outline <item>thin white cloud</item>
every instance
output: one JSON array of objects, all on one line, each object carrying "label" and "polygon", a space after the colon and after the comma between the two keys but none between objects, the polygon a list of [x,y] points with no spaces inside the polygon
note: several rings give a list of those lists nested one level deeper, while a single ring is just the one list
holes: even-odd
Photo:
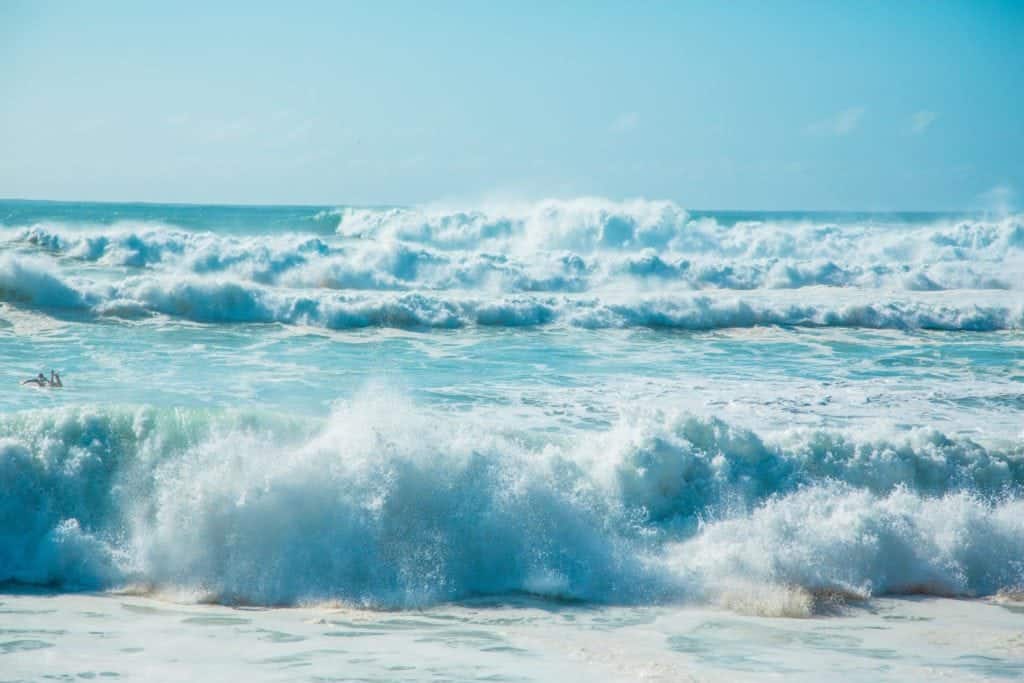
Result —
[{"label": "thin white cloud", "polygon": [[912,133],[917,134],[923,134],[932,124],[936,119],[938,115],[935,111],[922,110],[912,114],[910,121],[910,128]]},{"label": "thin white cloud", "polygon": [[854,107],[842,111],[828,118],[812,123],[807,127],[807,131],[812,134],[819,135],[842,136],[848,135],[858,127],[866,111],[866,107]]},{"label": "thin white cloud", "polygon": [[619,115],[610,125],[610,130],[615,133],[624,133],[634,129],[638,126],[640,119],[638,112],[626,112]]}]

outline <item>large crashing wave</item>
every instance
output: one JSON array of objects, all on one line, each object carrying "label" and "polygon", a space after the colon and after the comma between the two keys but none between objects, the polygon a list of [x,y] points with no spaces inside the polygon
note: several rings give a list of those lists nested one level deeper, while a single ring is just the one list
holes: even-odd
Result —
[{"label": "large crashing wave", "polygon": [[320,424],[258,414],[99,408],[28,412],[0,417],[0,580],[88,588],[135,586],[201,599],[273,605],[335,600],[367,606],[406,607],[476,596],[519,592],[596,602],[724,601],[731,606],[788,613],[813,608],[815,596],[924,592],[953,595],[987,595],[1024,584],[1024,449],[1020,444],[999,449],[925,430],[869,440],[841,433],[795,431],[768,439],[716,420],[681,414],[654,413],[627,417],[608,432],[588,435],[578,442],[539,442],[465,417],[436,419],[391,396],[353,402]]},{"label": "large crashing wave", "polygon": [[936,219],[929,224],[867,218],[840,222],[770,219],[720,223],[711,218],[696,218],[672,202],[639,200],[616,202],[596,197],[460,209],[437,207],[337,210],[338,236],[287,233],[250,235],[189,230],[154,223],[119,223],[99,228],[47,223],[4,230],[6,243],[96,265],[152,270],[178,277],[213,274],[283,288],[322,288],[346,290],[477,291],[506,293],[602,291],[608,289],[787,289],[815,286],[915,291],[1020,289],[1024,284],[1024,223],[1019,215],[996,219]]}]

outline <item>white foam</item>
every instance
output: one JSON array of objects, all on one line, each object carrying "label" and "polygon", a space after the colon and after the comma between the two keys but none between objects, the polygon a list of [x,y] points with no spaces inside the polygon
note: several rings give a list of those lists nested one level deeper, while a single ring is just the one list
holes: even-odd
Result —
[{"label": "white foam", "polygon": [[797,615],[824,596],[920,592],[955,595],[989,595],[1024,584],[1024,503],[1010,494],[1024,484],[1020,446],[1003,451],[927,433],[864,443],[832,433],[804,432],[771,442],[716,420],[656,413],[624,420],[608,433],[594,433],[576,444],[556,441],[535,445],[468,419],[439,419],[391,394],[378,394],[343,407],[318,429],[267,416],[175,411],[92,409],[29,412],[2,418],[0,472],[8,493],[0,501],[0,579],[80,588],[132,585],[229,602],[285,604],[332,600],[374,606],[411,606],[474,596],[522,592],[603,603],[649,603],[703,599],[748,612]]}]

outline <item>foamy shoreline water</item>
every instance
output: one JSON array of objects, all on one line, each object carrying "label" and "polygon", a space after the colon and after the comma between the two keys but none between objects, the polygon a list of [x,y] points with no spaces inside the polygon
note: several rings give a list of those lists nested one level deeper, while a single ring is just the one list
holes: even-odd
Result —
[{"label": "foamy shoreline water", "polygon": [[1019,604],[934,598],[882,599],[826,617],[781,620],[739,615],[714,609],[650,607],[600,609],[521,598],[438,606],[409,612],[376,612],[324,606],[287,609],[241,609],[176,603],[124,595],[0,593],[0,654],[5,678],[77,677],[104,680],[172,681],[198,677],[208,680],[239,677],[254,681],[313,680],[409,681],[446,680],[759,681],[769,679],[812,681],[840,672],[849,681],[954,680],[1011,680],[1024,675],[1024,641],[1019,627],[1024,614]]}]

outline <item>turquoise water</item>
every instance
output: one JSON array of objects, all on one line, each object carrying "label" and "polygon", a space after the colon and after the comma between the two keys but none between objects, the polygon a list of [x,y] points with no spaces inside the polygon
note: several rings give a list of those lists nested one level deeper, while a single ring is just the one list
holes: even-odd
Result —
[{"label": "turquoise water", "polygon": [[[591,604],[730,603],[739,586],[784,595],[764,609],[815,611],[823,599],[912,593],[986,597],[1024,584],[1024,308],[1024,224],[1019,216],[689,212],[668,202],[589,199],[472,207],[232,207],[0,202],[0,378],[10,389],[0,394],[0,580],[78,590],[143,585],[225,603],[276,605],[328,601],[372,607],[412,608],[482,596],[522,594]],[[63,389],[20,388],[18,381],[53,368],[62,372]]]}]

